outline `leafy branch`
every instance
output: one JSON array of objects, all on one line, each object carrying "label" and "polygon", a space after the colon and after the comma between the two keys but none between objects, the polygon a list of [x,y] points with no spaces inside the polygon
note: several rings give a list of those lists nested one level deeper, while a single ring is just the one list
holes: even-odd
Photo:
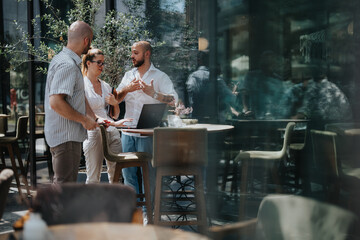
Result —
[{"label": "leafy branch", "polygon": [[[141,6],[140,1],[135,1],[132,6],[130,0],[127,3],[132,13],[121,13],[114,11],[108,12],[105,17],[105,22],[103,26],[99,27],[95,25],[95,18],[96,14],[104,0],[73,0],[73,8],[66,13],[65,19],[61,19],[59,9],[56,9],[49,0],[40,0],[44,5],[47,12],[41,16],[36,16],[32,21],[33,26],[35,31],[34,36],[29,36],[28,32],[18,22],[14,21],[14,24],[19,35],[9,43],[4,43],[0,45],[0,54],[3,54],[8,60],[10,64],[8,71],[12,70],[16,71],[22,64],[29,61],[28,54],[32,55],[37,63],[45,63],[46,66],[38,64],[36,70],[44,74],[47,73],[47,65],[51,60],[54,55],[61,51],[66,44],[68,27],[73,22],[79,20],[86,22],[92,27],[94,34],[93,47],[100,48],[104,53],[107,64],[101,77],[111,85],[116,86],[119,82],[123,74],[131,67],[129,57],[130,47],[134,41],[143,40],[150,40],[151,34],[146,29],[146,21],[141,15],[139,9]],[[40,23],[44,23],[47,29],[47,32],[40,32]],[[31,40],[34,40],[35,44],[31,44]]]}]

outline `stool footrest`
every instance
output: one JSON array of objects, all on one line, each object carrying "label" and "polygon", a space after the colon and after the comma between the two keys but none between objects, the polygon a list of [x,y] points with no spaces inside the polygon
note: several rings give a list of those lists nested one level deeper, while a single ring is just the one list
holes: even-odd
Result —
[{"label": "stool footrest", "polygon": [[158,222],[162,225],[167,226],[175,226],[192,225],[199,225],[199,222],[197,221],[162,221]]},{"label": "stool footrest", "polygon": [[198,215],[201,214],[197,211],[178,211],[174,210],[172,211],[160,211],[160,215]]},{"label": "stool footrest", "polygon": [[176,191],[168,190],[164,190],[163,189],[162,194],[184,194],[195,193],[195,191],[193,190],[186,190]]},{"label": "stool footrest", "polygon": [[162,197],[161,199],[167,202],[171,202],[184,201],[191,201],[195,200],[195,197],[191,197],[186,196],[177,198],[169,197]]}]

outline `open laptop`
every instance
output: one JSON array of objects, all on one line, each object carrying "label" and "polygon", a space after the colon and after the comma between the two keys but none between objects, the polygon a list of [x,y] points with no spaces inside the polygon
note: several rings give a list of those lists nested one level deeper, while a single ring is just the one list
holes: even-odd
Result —
[{"label": "open laptop", "polygon": [[157,103],[155,104],[144,104],[137,124],[136,126],[130,124],[127,126],[121,128],[130,128],[141,129],[154,128],[159,126],[161,122],[166,108],[166,104],[164,103]]}]

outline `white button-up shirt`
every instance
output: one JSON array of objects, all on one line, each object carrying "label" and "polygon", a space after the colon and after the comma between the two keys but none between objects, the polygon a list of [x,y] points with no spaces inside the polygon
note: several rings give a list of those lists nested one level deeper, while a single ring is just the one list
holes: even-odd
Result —
[{"label": "white button-up shirt", "polygon": [[[113,121],[108,115],[106,106],[107,107],[108,105],[105,100],[105,97],[110,95],[112,89],[110,85],[107,83],[101,80],[99,80],[101,84],[102,95],[97,94],[89,78],[85,76],[84,79],[85,91],[86,97],[91,108],[95,115],[104,119],[106,119],[110,121]],[[113,130],[114,127],[110,126],[107,129],[108,131]],[[97,131],[96,129],[94,130],[88,130],[91,131]]]},{"label": "white button-up shirt", "polygon": [[[136,126],[139,119],[143,104],[161,103],[159,101],[146,94],[142,90],[138,90],[133,92],[128,93],[124,98],[126,110],[124,118],[133,118],[133,124]],[[150,84],[150,83],[153,78],[154,91],[166,94],[170,94],[174,96],[177,103],[178,99],[178,95],[175,90],[173,84],[168,75],[158,69],[151,64],[151,65],[147,72],[143,75],[142,79],[146,84]],[[117,89],[118,91],[126,86],[134,79],[140,79],[139,73],[136,67],[130,71],[126,72],[122,80]],[[123,134],[134,135],[125,132]]]}]

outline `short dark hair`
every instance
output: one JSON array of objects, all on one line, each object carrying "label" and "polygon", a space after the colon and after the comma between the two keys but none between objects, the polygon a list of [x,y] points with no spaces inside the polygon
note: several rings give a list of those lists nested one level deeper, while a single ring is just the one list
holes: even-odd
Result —
[{"label": "short dark hair", "polygon": [[151,54],[152,52],[152,47],[150,43],[151,42],[145,41],[140,41],[136,42],[132,45],[140,45],[146,53],[146,51],[150,51]]}]

